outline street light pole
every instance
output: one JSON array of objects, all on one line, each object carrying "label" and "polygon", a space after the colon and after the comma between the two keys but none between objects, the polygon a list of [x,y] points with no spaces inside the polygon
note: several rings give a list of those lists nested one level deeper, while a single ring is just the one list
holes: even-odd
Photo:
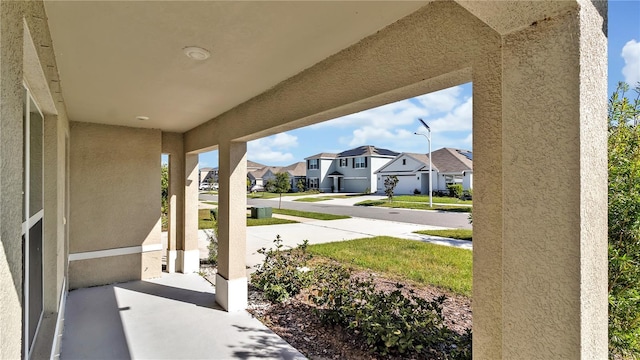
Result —
[{"label": "street light pole", "polygon": [[415,132],[414,134],[423,136],[428,140],[429,150],[428,156],[429,158],[429,205],[431,209],[433,207],[432,196],[432,170],[431,147],[431,130],[429,126],[421,119],[420,118],[418,119],[427,130],[427,134]]}]

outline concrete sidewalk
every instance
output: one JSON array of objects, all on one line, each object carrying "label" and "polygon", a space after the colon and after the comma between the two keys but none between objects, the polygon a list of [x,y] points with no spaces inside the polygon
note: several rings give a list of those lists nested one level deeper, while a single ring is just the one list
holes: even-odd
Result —
[{"label": "concrete sidewalk", "polygon": [[197,274],[171,274],[163,273],[161,278],[150,280],[138,281],[74,290],[68,293],[60,359],[182,359],[305,359],[305,357],[256,319],[246,312],[227,313],[215,304],[215,288]]}]

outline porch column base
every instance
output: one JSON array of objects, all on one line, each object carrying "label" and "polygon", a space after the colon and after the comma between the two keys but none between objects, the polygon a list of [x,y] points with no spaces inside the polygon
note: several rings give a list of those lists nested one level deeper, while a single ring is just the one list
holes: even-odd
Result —
[{"label": "porch column base", "polygon": [[187,274],[188,273],[195,273],[199,272],[199,250],[177,250],[177,259],[176,263],[177,271]]},{"label": "porch column base", "polygon": [[246,277],[231,280],[227,280],[218,273],[216,276],[216,291],[215,298],[217,303],[229,312],[235,312],[245,310],[248,305],[248,282]]},{"label": "porch column base", "polygon": [[168,250],[167,248],[166,253],[166,271],[169,273],[173,273],[177,271],[177,262],[178,252],[175,250]]}]

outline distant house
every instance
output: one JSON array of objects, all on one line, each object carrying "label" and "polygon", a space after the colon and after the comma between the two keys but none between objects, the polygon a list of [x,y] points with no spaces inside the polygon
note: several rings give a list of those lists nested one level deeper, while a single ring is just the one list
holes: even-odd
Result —
[{"label": "distant house", "polygon": [[[384,193],[384,180],[389,176],[396,175],[399,180],[394,192],[396,194],[412,194],[417,191],[423,194],[428,194],[429,159],[428,154],[402,153],[375,172],[378,182],[377,192]],[[471,151],[451,148],[443,148],[432,152],[432,191],[446,191],[449,184],[461,184],[464,190],[472,189],[473,181],[473,159]]]},{"label": "distant house", "polygon": [[309,188],[327,192],[355,192],[376,191],[378,184],[378,179],[373,173],[399,154],[387,149],[378,148],[374,146],[361,146],[338,154],[328,153],[322,153],[306,158],[306,175]]},{"label": "distant house", "polygon": [[306,187],[306,173],[305,162],[298,162],[296,163],[282,167],[266,167],[261,171],[264,171],[262,176],[263,186],[271,179],[275,179],[277,173],[288,173],[291,186],[291,191],[297,192],[297,184],[299,180],[303,180]]}]

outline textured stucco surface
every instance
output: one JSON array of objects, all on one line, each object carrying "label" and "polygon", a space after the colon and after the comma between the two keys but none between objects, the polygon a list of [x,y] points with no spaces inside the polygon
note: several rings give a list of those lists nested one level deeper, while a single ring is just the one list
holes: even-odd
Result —
[{"label": "textured stucco surface", "polygon": [[[22,210],[22,180],[23,134],[22,123],[24,94],[23,81],[27,84],[37,104],[45,115],[55,117],[60,129],[64,130],[67,123],[65,108],[59,89],[57,68],[42,2],[0,1],[0,159],[0,238],[2,245],[0,252],[0,344],[0,359],[20,358],[22,350],[22,241],[21,236]],[[48,247],[57,258],[47,257],[44,263],[46,275],[53,271],[56,275],[46,279],[45,292],[49,294],[60,293],[64,271],[62,264],[66,258],[60,247],[61,243],[57,242]],[[45,171],[45,185],[49,190],[59,194],[61,189]],[[61,234],[60,223],[48,226],[47,234]],[[59,175],[65,164],[51,164]],[[58,214],[54,212],[51,217],[56,218]],[[51,306],[46,309],[52,311]]]},{"label": "textured stucco surface", "polygon": [[184,168],[185,160],[183,141],[183,135],[180,133],[172,133],[162,132],[162,154],[169,154],[169,162],[168,166],[169,178],[168,201],[169,205],[168,222],[168,250],[178,250],[178,245],[182,246],[184,239],[184,222],[185,166]]},{"label": "textured stucco surface", "polygon": [[208,148],[219,143],[223,132],[230,139],[250,140],[302,126],[308,125],[395,101],[456,85],[470,80],[470,72],[464,70],[471,67],[474,61],[482,59],[488,50],[486,42],[495,36],[495,32],[457,4],[450,2],[433,2],[373,35],[283,82],[277,86],[185,134],[185,151],[195,151]]},{"label": "textured stucco surface", "polygon": [[69,264],[69,288],[73,289],[106,284],[153,278],[161,277],[161,265],[162,251],[151,251],[142,253],[117,256],[112,256],[94,259],[71,261]]},{"label": "textured stucco surface", "polygon": [[245,142],[226,142],[219,145],[219,184],[218,205],[220,221],[218,231],[219,235],[218,274],[228,280],[238,279],[246,277],[246,187],[246,151],[247,147]]},{"label": "textured stucco surface", "polygon": [[[601,30],[601,24],[579,24],[579,11],[573,10],[504,37],[503,50],[502,178],[503,192],[503,308],[503,358],[580,358],[587,349],[591,349],[590,358],[606,358],[606,302],[601,289],[606,285],[606,268],[601,261],[606,240],[606,162],[605,100],[606,84],[604,76],[584,84],[582,80],[606,68],[605,34],[596,35],[595,30]],[[590,100],[596,100],[592,108],[582,105]],[[595,26],[588,35],[580,31]],[[604,209],[590,212],[585,207]],[[589,20],[596,21],[592,11]],[[590,278],[590,272],[599,274]]]},{"label": "textured stucco surface", "polygon": [[[71,122],[70,129],[71,140],[70,177],[71,204],[70,223],[70,253],[76,253],[144,245],[160,244],[160,172],[161,132],[157,130],[140,129],[75,122]],[[71,284],[103,284],[101,277],[96,278],[94,283],[90,278],[94,272],[83,275],[84,279],[80,280],[71,276]],[[141,273],[140,264],[134,269],[118,269],[124,273]],[[160,259],[156,268],[161,268]],[[82,272],[74,272],[76,276]]]}]

